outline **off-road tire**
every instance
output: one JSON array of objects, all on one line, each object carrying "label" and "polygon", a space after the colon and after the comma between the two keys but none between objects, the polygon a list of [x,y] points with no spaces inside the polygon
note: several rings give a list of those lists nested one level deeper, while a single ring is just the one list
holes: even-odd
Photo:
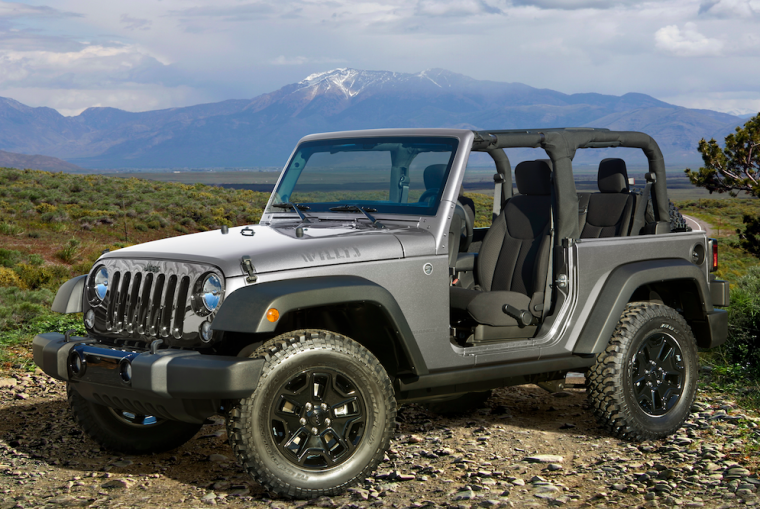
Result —
[{"label": "off-road tire", "polygon": [[[234,403],[226,414],[229,441],[238,460],[255,480],[271,492],[288,497],[305,498],[339,494],[349,487],[363,481],[379,464],[390,442],[394,428],[397,406],[391,382],[385,370],[376,357],[362,345],[345,336],[322,330],[298,330],[281,335],[269,341],[252,353],[250,357],[266,359],[257,388],[252,396]],[[269,420],[285,407],[276,406],[279,399],[284,400],[285,391],[301,374],[311,380],[323,373],[331,373],[328,384],[337,385],[337,379],[344,375],[351,383],[354,394],[358,394],[364,412],[365,425],[357,444],[347,448],[351,453],[346,458],[324,467],[299,465],[296,460],[301,452],[286,448],[303,430],[292,431],[288,424],[279,441],[275,436],[275,428],[279,423]],[[336,406],[327,411],[323,416],[338,421]],[[320,437],[327,437],[329,427],[324,418],[321,425],[328,427],[318,432]],[[306,448],[314,444],[310,436],[303,442]],[[308,416],[289,407],[295,416]],[[350,426],[338,424],[334,428],[348,430]],[[315,423],[311,422],[301,428],[307,429]],[[313,384],[309,391],[318,391]]]},{"label": "off-road tire", "polygon": [[[627,305],[606,349],[598,355],[596,362],[587,373],[586,381],[589,404],[600,425],[609,433],[621,438],[636,441],[660,439],[677,431],[688,417],[696,392],[698,369],[696,341],[690,328],[682,316],[673,309],[661,304],[645,302],[634,302]],[[637,373],[643,358],[636,358],[647,341],[657,341],[659,337],[669,338],[680,350],[682,362],[680,396],[670,409],[660,408],[661,416],[654,411],[646,412],[635,395],[636,389],[633,374]],[[667,357],[667,351],[663,349],[659,354]]]},{"label": "off-road tire", "polygon": [[67,384],[67,398],[70,409],[76,421],[85,433],[105,449],[130,455],[138,455],[164,452],[179,447],[191,439],[200,429],[202,425],[164,419],[157,419],[155,423],[142,426],[128,422],[127,419],[118,417],[120,412],[87,400],[80,395],[72,384]]},{"label": "off-road tire", "polygon": [[469,413],[479,408],[483,407],[484,403],[490,398],[492,391],[487,389],[487,391],[473,392],[464,394],[450,398],[444,398],[421,402],[419,405],[428,411],[438,415],[445,416]]},{"label": "off-road tire", "polygon": [[[668,200],[669,210],[669,217],[671,232],[689,232],[693,230],[686,222],[683,216],[680,212],[678,208],[674,205],[672,201]],[[651,199],[647,205],[645,218],[647,223],[654,222],[654,212]]]}]

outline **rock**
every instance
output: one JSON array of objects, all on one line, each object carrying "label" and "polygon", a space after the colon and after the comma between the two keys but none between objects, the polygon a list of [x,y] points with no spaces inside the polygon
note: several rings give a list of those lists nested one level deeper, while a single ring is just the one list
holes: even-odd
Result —
[{"label": "rock", "polygon": [[11,388],[16,386],[17,385],[17,381],[15,379],[11,378],[0,378],[0,388]]},{"label": "rock", "polygon": [[564,423],[558,428],[562,430],[568,429],[572,429],[576,427],[577,426],[573,423]]},{"label": "rock", "polygon": [[460,491],[456,493],[452,496],[454,501],[465,500],[471,500],[475,498],[476,496],[474,492],[470,489],[465,489],[467,490]]},{"label": "rock", "polygon": [[415,479],[416,477],[415,475],[407,474],[400,474],[396,475],[395,480],[400,481],[410,481]]},{"label": "rock", "polygon": [[111,464],[116,467],[127,467],[133,464],[134,463],[130,460],[122,460],[114,462]]},{"label": "rock", "polygon": [[493,500],[487,499],[489,500],[484,500],[477,504],[481,507],[490,508],[497,507],[501,505],[501,502],[497,500]]},{"label": "rock", "polygon": [[417,435],[412,435],[408,438],[407,442],[413,444],[420,443],[424,442],[424,438],[421,437]]},{"label": "rock", "polygon": [[546,485],[540,485],[535,487],[535,493],[538,494],[551,494],[559,492],[560,490],[558,487],[550,484]]},{"label": "rock", "polygon": [[533,484],[538,483],[546,483],[547,481],[546,479],[540,476],[533,476],[530,480],[529,482]]},{"label": "rock", "polygon": [[212,454],[208,456],[208,460],[214,462],[222,462],[229,461],[229,460],[226,456],[219,454]]},{"label": "rock", "polygon": [[209,493],[208,493],[201,498],[202,501],[205,502],[212,500],[215,500],[217,497],[215,493],[211,492]]},{"label": "rock", "polygon": [[547,470],[552,471],[558,471],[563,469],[564,468],[560,465],[556,463],[551,463],[547,466]]},{"label": "rock", "polygon": [[626,489],[626,485],[625,485],[621,483],[616,483],[611,486],[611,489],[615,491],[622,491]]},{"label": "rock", "polygon": [[530,456],[525,458],[524,461],[536,463],[560,463],[564,461],[563,456],[553,455],[536,455]]},{"label": "rock", "polygon": [[526,484],[524,480],[519,478],[516,478],[511,481],[512,484],[516,486],[525,486],[525,484]]},{"label": "rock", "polygon": [[[46,503],[65,507],[70,507],[85,506],[90,505],[90,501],[86,499],[78,499],[72,496],[68,495],[62,495],[60,496],[54,497],[46,500]],[[23,507],[19,505],[14,506],[15,507]]]},{"label": "rock", "polygon": [[17,393],[16,392],[15,398],[21,400],[25,400],[29,399],[29,395],[25,393],[21,392]]},{"label": "rock", "polygon": [[364,489],[358,488],[351,488],[347,491],[355,498],[363,500],[368,500],[369,496],[369,491]]},{"label": "rock", "polygon": [[125,489],[130,487],[130,482],[124,479],[113,479],[108,481],[101,485],[102,488],[117,489]]},{"label": "rock", "polygon": [[339,506],[332,498],[326,496],[322,496],[315,500],[312,504],[318,507],[327,508],[334,508]]}]

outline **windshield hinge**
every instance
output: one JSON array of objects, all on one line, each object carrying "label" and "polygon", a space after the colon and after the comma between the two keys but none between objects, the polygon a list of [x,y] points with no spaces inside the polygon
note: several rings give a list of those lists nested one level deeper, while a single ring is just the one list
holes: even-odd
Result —
[{"label": "windshield hinge", "polygon": [[241,260],[241,264],[243,271],[247,273],[246,281],[249,283],[254,283],[257,281],[257,277],[255,269],[251,261],[250,256],[244,255]]}]

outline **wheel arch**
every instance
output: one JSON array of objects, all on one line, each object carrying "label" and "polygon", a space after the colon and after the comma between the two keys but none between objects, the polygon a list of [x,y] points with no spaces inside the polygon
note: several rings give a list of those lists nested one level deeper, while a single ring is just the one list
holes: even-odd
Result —
[{"label": "wheel arch", "polygon": [[[291,330],[304,329],[323,329],[350,337],[370,350],[380,361],[392,377],[401,372],[412,373],[416,375],[427,374],[428,370],[409,325],[400,307],[390,292],[376,283],[357,276],[323,276],[308,278],[299,278],[256,284],[239,289],[227,297],[214,320],[212,330],[239,335],[241,333],[252,335],[252,342],[272,337]],[[271,307],[278,310],[279,317],[274,323],[268,320],[266,314]]]},{"label": "wheel arch", "polygon": [[573,351],[577,355],[598,354],[605,349],[627,304],[634,301],[646,301],[659,302],[679,310],[691,328],[700,347],[710,347],[718,343],[722,334],[722,322],[726,311],[714,310],[705,274],[701,268],[683,259],[661,259],[623,264],[612,271],[599,294]]}]

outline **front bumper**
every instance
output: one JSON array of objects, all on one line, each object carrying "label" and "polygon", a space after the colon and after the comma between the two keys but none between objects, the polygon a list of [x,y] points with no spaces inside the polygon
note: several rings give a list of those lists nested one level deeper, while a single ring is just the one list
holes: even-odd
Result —
[{"label": "front bumper", "polygon": [[265,359],[255,359],[204,355],[192,350],[167,349],[142,353],[108,347],[88,338],[72,337],[67,341],[63,334],[47,333],[36,336],[33,343],[34,361],[47,374],[57,379],[70,382],[80,395],[93,402],[132,413],[198,423],[218,413],[223,401],[248,397],[255,391]]}]

